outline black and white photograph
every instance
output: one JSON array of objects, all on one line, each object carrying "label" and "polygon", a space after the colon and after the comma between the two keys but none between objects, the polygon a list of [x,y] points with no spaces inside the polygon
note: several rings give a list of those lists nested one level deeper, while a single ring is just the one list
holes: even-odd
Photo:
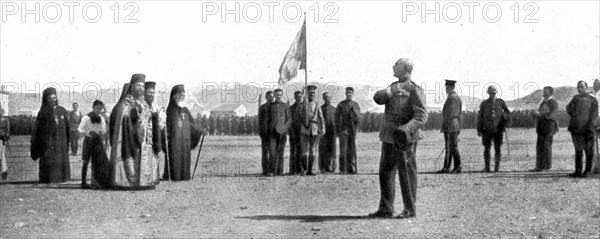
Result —
[{"label": "black and white photograph", "polygon": [[600,0],[407,1],[331,1],[73,0],[0,0],[0,238],[600,238]]}]

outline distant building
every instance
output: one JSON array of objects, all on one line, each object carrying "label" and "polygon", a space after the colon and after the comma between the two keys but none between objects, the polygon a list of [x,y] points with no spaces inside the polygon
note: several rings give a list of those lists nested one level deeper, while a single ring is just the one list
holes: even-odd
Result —
[{"label": "distant building", "polygon": [[4,108],[5,114],[5,115],[9,115],[9,107],[8,109],[9,97],[10,93],[6,91],[4,86],[1,86],[0,89],[0,105],[3,110]]},{"label": "distant building", "polygon": [[242,116],[246,116],[248,111],[247,110],[245,106],[241,104],[223,104],[210,111],[210,115],[215,115],[213,116],[221,115]]}]

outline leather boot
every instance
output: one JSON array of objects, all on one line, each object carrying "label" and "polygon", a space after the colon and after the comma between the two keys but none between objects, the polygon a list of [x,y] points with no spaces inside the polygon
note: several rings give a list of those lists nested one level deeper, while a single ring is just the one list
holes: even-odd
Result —
[{"label": "leather boot", "polygon": [[485,168],[481,171],[484,172],[490,172],[490,159],[491,158],[484,156]]},{"label": "leather boot", "polygon": [[499,172],[501,157],[500,155],[495,155],[495,167],[494,172]]}]

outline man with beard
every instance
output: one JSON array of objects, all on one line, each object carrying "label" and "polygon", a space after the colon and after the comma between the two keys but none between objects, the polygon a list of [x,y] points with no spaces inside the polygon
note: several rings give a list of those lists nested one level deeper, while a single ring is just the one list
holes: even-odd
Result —
[{"label": "man with beard", "polygon": [[[159,154],[163,147],[162,148],[165,126],[166,115],[163,111],[162,113],[156,104],[154,104],[155,98],[155,94],[156,82],[151,81],[147,81],[145,84],[144,101],[148,104],[152,117],[152,139],[153,151],[156,157],[159,158]],[[157,175],[159,174],[159,170],[158,165],[156,165]],[[160,183],[158,177],[156,183]]]},{"label": "man with beard", "polygon": [[336,108],[331,105],[331,95],[326,91],[323,95],[324,104],[321,107],[321,112],[322,110],[325,126],[325,133],[319,140],[319,168],[322,173],[327,172],[331,173],[335,172],[336,168],[336,133],[335,118]]},{"label": "man with beard", "polygon": [[288,130],[291,125],[291,115],[288,105],[282,101],[283,92],[281,88],[274,91],[275,98],[275,102],[269,104],[268,113],[268,119],[267,124],[269,136],[269,153],[268,172],[269,176],[282,174],[281,169],[283,168],[278,165],[283,163],[283,157]]},{"label": "man with beard", "polygon": [[78,127],[81,122],[82,118],[82,114],[78,109],[78,104],[79,103],[75,102],[72,105],[73,109],[69,113],[70,136],[70,145],[73,157],[74,156],[75,156],[77,152],[78,148],[79,135],[78,131]]},{"label": "man with beard", "polygon": [[163,178],[168,179],[170,173],[170,179],[174,181],[190,180],[191,150],[197,146],[201,136],[205,134],[195,123],[190,111],[185,104],[185,92],[184,85],[176,85],[171,89],[170,100],[167,109],[167,119],[166,128],[168,162],[169,166],[165,165],[165,171]]},{"label": "man with beard", "polygon": [[292,117],[291,128],[289,133],[290,149],[289,163],[290,167],[289,171],[291,175],[301,173],[299,162],[302,155],[300,140],[300,132],[301,118],[300,120],[298,109],[302,102],[303,95],[301,91],[296,91],[294,94],[294,104],[290,106],[290,112]]},{"label": "man with beard", "polygon": [[309,85],[307,88],[307,101],[303,102],[298,109],[298,117],[301,123],[300,128],[300,141],[302,153],[299,163],[301,175],[314,175],[313,168],[316,155],[316,150],[320,135],[321,137],[325,132],[325,128],[323,116],[319,105],[314,101],[315,97],[315,91],[317,87],[313,85]]},{"label": "man with beard", "polygon": [[[103,117],[101,116],[104,106],[103,102],[99,100],[95,100],[93,103],[93,111],[83,116],[81,122],[78,127],[78,133],[83,135],[84,139],[82,147],[82,160],[83,162],[81,174],[81,188],[90,188],[87,182],[87,172],[88,166],[92,157],[101,154],[106,154],[104,150],[98,151],[93,150],[96,148],[92,143],[92,137],[98,137],[98,139],[103,139],[107,131],[106,127],[106,123]],[[96,186],[98,182],[94,179],[99,175],[92,174],[92,185]],[[94,168],[96,165],[92,165]]]},{"label": "man with beard", "polygon": [[360,108],[357,102],[353,101],[354,89],[353,87],[346,87],[346,99],[338,104],[336,110],[335,123],[340,145],[340,157],[339,155],[340,174],[357,174],[356,151],[356,146],[355,144],[358,127],[358,123],[360,122]]},{"label": "man with beard", "polygon": [[128,91],[122,103],[117,104],[117,108],[114,114],[114,121],[111,137],[111,156],[110,160],[111,168],[111,186],[121,189],[153,189],[159,180],[156,168],[158,164],[158,160],[153,151],[152,118],[148,104],[144,100],[144,90],[145,74],[134,74],[131,78]]},{"label": "man with beard", "polygon": [[36,119],[31,138],[31,157],[34,161],[39,159],[39,183],[53,183],[64,182],[70,180],[69,145],[70,130],[67,110],[58,105],[57,97],[55,88],[50,87],[43,91],[42,101],[42,105]]},{"label": "man with beard", "polygon": [[269,109],[270,104],[274,101],[273,91],[267,91],[265,95],[266,103],[259,107],[258,117],[259,129],[258,129],[261,140],[261,153],[262,151],[261,157],[262,175],[266,176],[269,172],[268,168],[269,156],[269,133],[268,129]]},{"label": "man with beard", "polygon": [[375,217],[392,218],[394,211],[395,185],[395,176],[398,171],[404,209],[396,218],[407,218],[416,217],[417,181],[417,171],[416,156],[417,142],[423,138],[422,129],[428,117],[423,89],[410,79],[413,68],[413,62],[407,58],[400,58],[393,67],[394,76],[398,79],[385,89],[376,92],[373,98],[378,105],[385,105],[384,117],[379,136],[382,146],[379,173],[381,196],[378,210],[374,213],[369,214],[369,217]]},{"label": "man with beard", "polygon": [[[568,129],[571,133],[572,139],[575,149],[575,172],[569,175],[572,177],[587,177],[592,169],[592,163],[594,155],[594,133],[595,127],[594,123],[598,116],[598,101],[587,92],[588,84],[584,81],[578,81],[577,88],[579,94],[573,97],[566,107],[567,114],[571,117]],[[581,172],[583,166],[582,155],[584,151],[586,156],[585,171]]]}]

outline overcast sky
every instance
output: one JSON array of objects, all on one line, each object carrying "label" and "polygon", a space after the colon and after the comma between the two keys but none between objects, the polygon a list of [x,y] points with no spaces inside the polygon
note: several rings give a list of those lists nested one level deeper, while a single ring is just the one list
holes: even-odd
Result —
[{"label": "overcast sky", "polygon": [[[277,81],[279,65],[302,24],[301,18],[296,18],[295,3],[307,12],[307,32],[309,81],[334,82],[341,84],[369,84],[384,87],[393,81],[392,66],[399,57],[410,57],[414,62],[413,81],[425,84],[426,90],[434,90],[436,82],[442,83],[444,79],[458,79],[463,95],[468,94],[465,82],[471,82],[476,97],[483,97],[483,86],[491,82],[499,83],[505,100],[523,96],[540,86],[575,86],[578,80],[590,81],[600,76],[600,1],[563,1],[520,2],[517,8],[514,1],[478,2],[415,2],[369,1],[320,2],[312,2],[239,2],[239,14],[226,15],[222,22],[223,4],[229,9],[235,9],[236,2],[164,1],[132,2],[128,9],[124,9],[126,2],[120,2],[118,23],[114,23],[114,1],[97,1],[103,15],[96,18],[94,5],[87,8],[87,21],[83,16],[84,1],[74,8],[73,23],[69,18],[69,2],[39,2],[40,22],[36,23],[35,14],[26,15],[22,22],[22,2],[3,2],[0,30],[0,79],[4,85],[17,83],[22,91],[23,84],[31,90],[40,82],[40,89],[49,82],[61,84],[76,82],[75,90],[81,90],[85,84],[97,83],[104,87],[127,82],[133,73],[145,73],[148,80],[163,82],[167,87],[180,83],[197,86],[211,82],[272,83]],[[428,14],[422,20],[423,7],[434,9],[439,3],[439,14]],[[137,23],[124,23],[125,17],[131,13]],[[269,19],[269,5],[274,5],[273,20]],[[35,2],[25,2],[27,9],[35,9]],[[63,13],[56,21],[56,8]],[[262,14],[257,20],[256,9],[260,9]],[[469,20],[469,9],[473,14],[473,20]],[[289,3],[287,13],[282,10]],[[502,15],[495,13],[498,6]],[[457,9],[462,12],[458,20]]]}]

